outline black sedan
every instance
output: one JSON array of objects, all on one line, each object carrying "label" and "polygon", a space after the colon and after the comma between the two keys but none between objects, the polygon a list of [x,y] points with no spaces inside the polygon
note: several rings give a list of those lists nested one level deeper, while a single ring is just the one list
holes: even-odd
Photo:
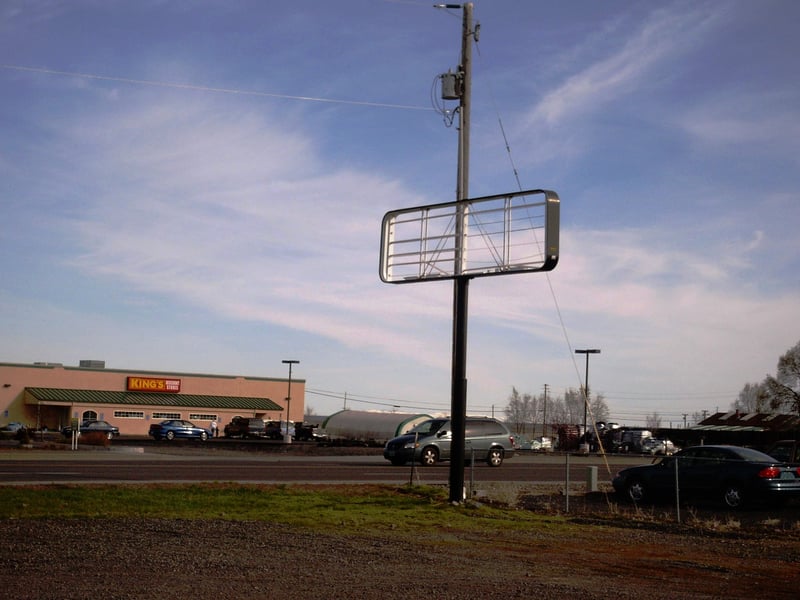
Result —
[{"label": "black sedan", "polygon": [[[99,432],[106,436],[109,440],[120,435],[119,428],[101,420],[85,420],[79,425],[78,432],[80,435]],[[68,426],[62,429],[62,434],[66,437],[71,437],[73,430],[71,426]]]},{"label": "black sedan", "polygon": [[670,457],[663,458],[652,464],[627,468],[620,471],[612,481],[615,491],[634,503],[676,500],[676,486],[680,500],[690,500],[720,502],[728,508],[739,508],[749,503],[779,503],[787,499],[800,497],[800,468],[792,467],[756,450],[736,446],[711,445],[688,448]]},{"label": "black sedan", "polygon": [[197,426],[189,421],[177,419],[171,420],[165,420],[150,426],[149,431],[149,435],[157,441],[163,438],[170,441],[177,438],[197,439],[205,442],[209,436],[208,430]]}]

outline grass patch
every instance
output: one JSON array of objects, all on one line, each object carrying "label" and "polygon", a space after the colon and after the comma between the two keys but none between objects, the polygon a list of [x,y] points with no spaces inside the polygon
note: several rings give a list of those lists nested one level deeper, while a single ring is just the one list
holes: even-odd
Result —
[{"label": "grass patch", "polygon": [[149,485],[62,485],[6,487],[0,497],[0,519],[144,518],[269,521],[316,531],[336,529],[337,533],[366,534],[381,531],[424,531],[433,528],[443,531],[479,532],[489,526],[495,530],[522,530],[558,520],[567,529],[573,526],[565,520],[515,510],[472,504],[454,506],[448,502],[446,490],[427,486],[310,486],[215,484]]}]

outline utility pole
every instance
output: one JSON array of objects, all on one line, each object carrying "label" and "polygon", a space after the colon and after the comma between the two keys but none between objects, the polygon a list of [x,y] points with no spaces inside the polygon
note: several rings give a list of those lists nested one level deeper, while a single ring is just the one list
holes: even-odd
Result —
[{"label": "utility pole", "polygon": [[547,407],[548,384],[544,384],[544,398],[543,407],[542,430],[542,435],[543,437],[547,435],[545,430],[547,421],[546,419]]},{"label": "utility pole", "polygon": [[589,370],[589,354],[598,354],[602,351],[599,349],[576,349],[575,354],[584,354],[586,358],[585,383],[583,391],[584,393],[584,401],[583,434],[585,443],[584,445],[587,453],[590,451],[589,446],[589,440],[587,420],[587,412],[589,404],[589,382],[588,378]]}]

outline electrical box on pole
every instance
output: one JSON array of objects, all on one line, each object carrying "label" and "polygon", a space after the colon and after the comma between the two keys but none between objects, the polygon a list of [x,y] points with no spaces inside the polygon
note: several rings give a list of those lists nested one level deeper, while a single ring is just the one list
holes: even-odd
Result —
[{"label": "electrical box on pole", "polygon": [[439,75],[441,83],[441,98],[445,100],[457,100],[461,97],[460,82],[457,74],[450,72]]}]

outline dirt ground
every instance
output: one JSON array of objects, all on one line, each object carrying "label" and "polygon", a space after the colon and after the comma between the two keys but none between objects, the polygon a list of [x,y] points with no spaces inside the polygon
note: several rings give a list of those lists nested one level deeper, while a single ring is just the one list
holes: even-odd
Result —
[{"label": "dirt ground", "polygon": [[580,599],[796,598],[800,584],[800,506],[790,506],[776,512],[749,511],[721,517],[718,511],[685,509],[681,525],[669,507],[636,508],[617,504],[603,493],[573,496],[569,514],[564,514],[564,498],[556,490],[538,491],[518,497],[518,509],[569,518],[572,526],[566,539],[562,527],[549,527],[547,519],[534,533],[488,528],[479,535],[440,528],[411,539],[399,529],[357,537],[339,534],[334,530],[315,534],[265,522],[187,521],[144,519],[50,520],[0,520],[0,588],[4,597],[17,599],[112,598],[334,598],[363,599],[425,596],[440,599],[483,598]]}]

